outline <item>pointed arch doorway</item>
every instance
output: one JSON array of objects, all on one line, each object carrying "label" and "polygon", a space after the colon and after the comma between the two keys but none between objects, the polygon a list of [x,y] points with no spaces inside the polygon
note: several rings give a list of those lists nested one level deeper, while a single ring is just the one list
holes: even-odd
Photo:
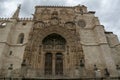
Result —
[{"label": "pointed arch doorway", "polygon": [[45,75],[63,75],[63,53],[64,53],[66,49],[65,48],[66,44],[66,40],[60,35],[55,33],[53,33],[44,38],[42,42],[43,42],[43,49],[45,53],[45,62],[44,69]]}]

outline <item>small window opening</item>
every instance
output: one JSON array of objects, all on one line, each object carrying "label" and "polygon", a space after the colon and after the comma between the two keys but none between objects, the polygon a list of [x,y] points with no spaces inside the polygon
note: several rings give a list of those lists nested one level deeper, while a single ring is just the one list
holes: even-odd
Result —
[{"label": "small window opening", "polygon": [[18,44],[22,44],[24,41],[24,34],[22,32],[18,37],[18,41],[17,42]]},{"label": "small window opening", "polygon": [[23,22],[22,25],[26,25],[28,23]]},{"label": "small window opening", "polygon": [[12,55],[12,51],[10,51],[9,55]]}]

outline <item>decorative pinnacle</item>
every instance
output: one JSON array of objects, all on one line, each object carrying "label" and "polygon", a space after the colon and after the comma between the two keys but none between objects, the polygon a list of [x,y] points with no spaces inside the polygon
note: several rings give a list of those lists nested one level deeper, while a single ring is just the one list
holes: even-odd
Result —
[{"label": "decorative pinnacle", "polygon": [[17,19],[19,18],[19,14],[21,6],[21,5],[20,3],[17,9],[13,15],[12,18]]}]

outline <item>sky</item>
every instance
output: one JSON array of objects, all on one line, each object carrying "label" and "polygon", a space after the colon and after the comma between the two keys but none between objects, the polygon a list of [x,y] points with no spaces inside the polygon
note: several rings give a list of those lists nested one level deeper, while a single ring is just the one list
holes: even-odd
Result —
[{"label": "sky", "polygon": [[74,6],[78,5],[78,4],[87,6],[89,11],[96,11],[95,17],[96,15],[99,19],[101,23],[101,25],[104,25],[105,26],[105,30],[108,31],[112,32],[117,35],[118,35],[120,41],[120,9],[119,4],[120,6],[120,0],[0,0],[0,17],[11,17],[15,11],[18,5],[21,4],[21,8],[20,17],[32,17],[32,15],[34,12],[34,7],[37,5],[57,5],[62,6],[60,5],[67,6]]}]

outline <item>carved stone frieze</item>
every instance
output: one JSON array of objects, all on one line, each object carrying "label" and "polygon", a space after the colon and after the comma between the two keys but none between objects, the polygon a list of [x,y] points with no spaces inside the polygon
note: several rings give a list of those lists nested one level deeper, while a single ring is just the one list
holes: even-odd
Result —
[{"label": "carved stone frieze", "polygon": [[45,27],[45,23],[42,21],[38,21],[34,23],[36,24],[33,26],[37,29],[40,29]]}]

